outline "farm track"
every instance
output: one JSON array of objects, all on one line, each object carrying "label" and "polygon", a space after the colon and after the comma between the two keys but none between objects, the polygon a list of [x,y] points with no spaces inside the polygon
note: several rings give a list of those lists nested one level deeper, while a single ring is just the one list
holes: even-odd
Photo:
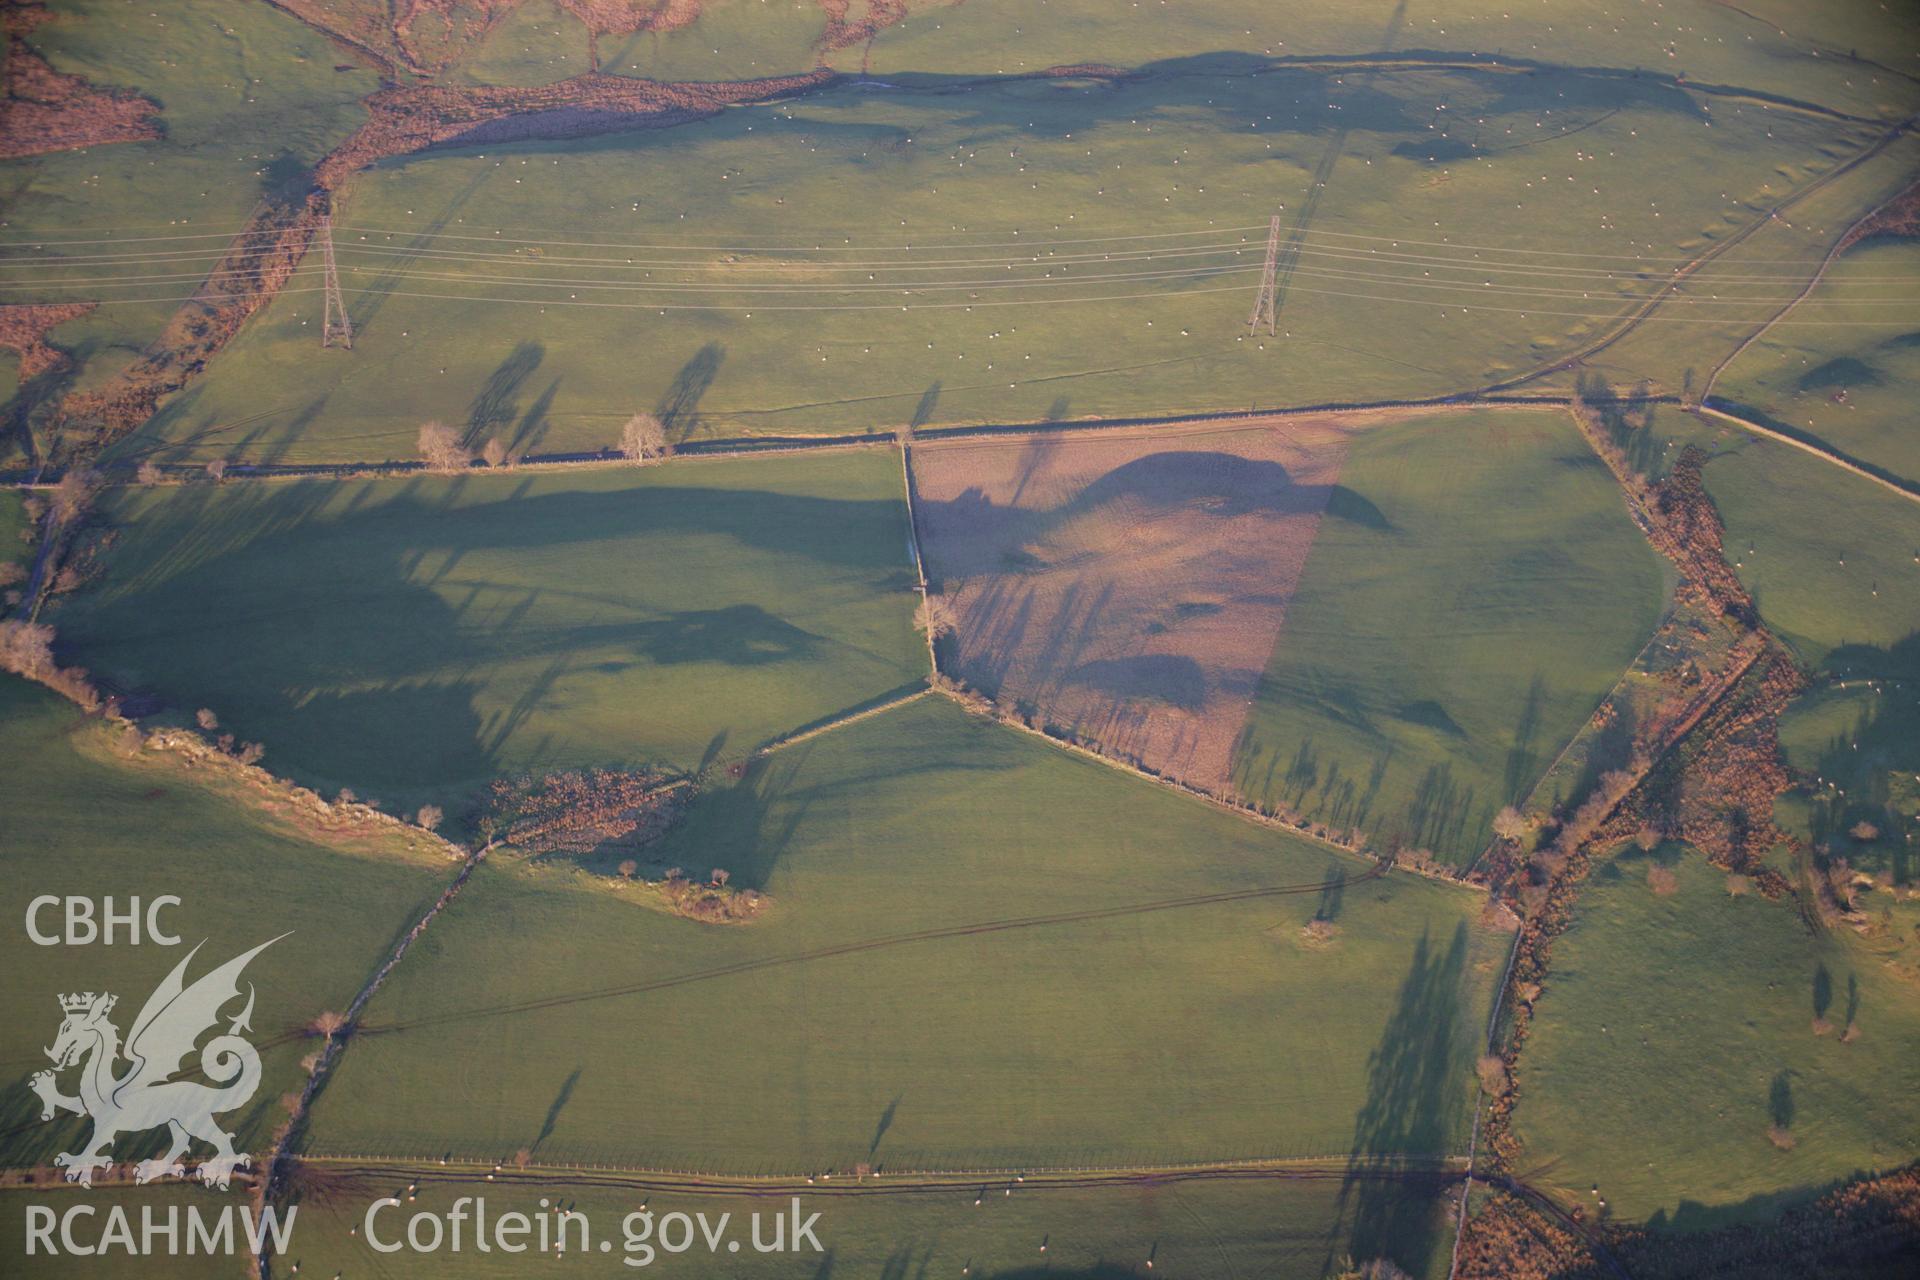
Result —
[{"label": "farm track", "polygon": [[1764,214],[1673,271],[1658,289],[1609,333],[1570,354],[1548,362],[1523,375],[1483,386],[1475,394],[1484,396],[1512,390],[1550,374],[1576,368],[1628,336],[1659,309],[1684,281],[1760,230],[1789,209],[1880,154],[1920,123],[1920,116],[1910,116],[1885,130],[1873,143],[1770,207]]},{"label": "farm track", "polygon": [[1702,386],[1701,399],[1706,402],[1712,399],[1715,386],[1725,370],[1817,289],[1835,260],[1857,241],[1856,233],[1889,208],[1910,197],[1915,189],[1909,186],[1880,203],[1844,228],[1801,290],[1772,316],[1760,325],[1713,366]]}]

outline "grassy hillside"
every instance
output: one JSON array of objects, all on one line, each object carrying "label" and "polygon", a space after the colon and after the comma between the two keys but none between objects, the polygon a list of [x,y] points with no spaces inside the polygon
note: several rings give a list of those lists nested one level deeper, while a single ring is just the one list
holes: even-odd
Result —
[{"label": "grassy hillside", "polygon": [[[0,687],[0,812],[0,905],[10,923],[0,955],[8,980],[0,989],[0,1074],[9,1082],[0,1099],[0,1162],[12,1167],[46,1162],[54,1152],[72,1151],[86,1130],[73,1116],[44,1125],[24,1079],[49,1064],[43,1054],[63,1016],[56,997],[75,991],[111,991],[121,998],[115,1021],[124,1035],[149,994],[195,943],[206,942],[189,973],[191,978],[276,935],[293,931],[254,960],[245,974],[258,990],[252,1026],[266,1066],[263,1083],[247,1108],[224,1119],[243,1150],[260,1150],[286,1115],[277,1098],[305,1078],[297,1062],[317,1046],[300,1029],[322,1010],[344,1008],[405,928],[426,908],[451,874],[446,861],[394,834],[319,844],[256,814],[154,752],[129,756],[109,729],[44,691],[5,676]],[[23,925],[30,900],[45,895],[115,898],[116,910],[169,893],[182,899],[160,917],[183,945],[39,946],[30,942]],[[121,1159],[154,1154],[165,1145],[161,1133],[123,1141],[114,1154]],[[58,908],[41,913],[42,930],[57,929]]]},{"label": "grassy hillside", "polygon": [[[1723,875],[1695,853],[1666,848],[1654,855],[1678,874],[1678,892],[1658,897],[1646,882],[1646,858],[1635,852],[1602,864],[1581,892],[1572,929],[1554,944],[1553,962],[1519,1072],[1515,1131],[1525,1145],[1524,1166],[1594,1211],[1593,1185],[1615,1218],[1689,1228],[1764,1217],[1856,1174],[1906,1163],[1920,1154],[1920,1109],[1909,1048],[1920,1031],[1920,991],[1886,964],[1877,944],[1846,931],[1812,937],[1790,902],[1728,896]],[[1857,1039],[1842,1041],[1849,1021],[1858,1025]],[[1769,1140],[1770,1125],[1781,1130],[1781,1145]],[[1897,927],[1911,928],[1910,906]],[[1816,1035],[1816,1016],[1832,1026]]]},{"label": "grassy hillside", "polygon": [[1409,844],[1430,848],[1446,861],[1466,862],[1487,842],[1493,812],[1527,790],[1621,674],[1650,633],[1661,605],[1661,563],[1632,525],[1614,482],[1562,414],[1497,413],[1435,417],[1380,427],[1358,435],[1312,549],[1245,730],[1237,774],[1240,791],[1256,800],[1284,804],[1332,827],[1362,827],[1381,845]]},{"label": "grassy hillside", "polygon": [[[411,458],[418,422],[434,416],[549,452],[603,447],[635,408],[659,411],[682,437],[841,432],[909,422],[1002,422],[1444,395],[1517,376],[1602,334],[1667,274],[1854,150],[1869,130],[1733,102],[1709,110],[1677,88],[1554,70],[1528,76],[1421,68],[1377,76],[1222,54],[1156,63],[1127,78],[970,82],[931,73],[886,86],[851,84],[670,129],[426,153],[356,176],[342,197],[336,239],[356,337],[353,351],[318,352],[319,301],[311,292],[282,295],[120,455],[282,461]],[[1291,244],[1279,334],[1249,335],[1246,324],[1276,208]],[[1675,155],[1698,156],[1711,173],[1650,191]],[[1559,259],[1570,234],[1607,260]]]},{"label": "grassy hillside", "polygon": [[662,467],[441,478],[178,487],[118,493],[106,513],[121,535],[96,586],[65,601],[51,617],[80,661],[124,687],[155,691],[183,716],[210,705],[231,733],[266,744],[274,768],[330,789],[344,785],[407,807],[429,799],[456,808],[490,777],[523,770],[656,763],[687,770],[923,678],[925,646],[912,630],[911,573],[897,453],[879,450],[802,458],[674,463]]},{"label": "grassy hillside", "polygon": [[[1740,359],[1727,363],[1734,353],[1794,300],[1833,247],[1861,217],[1907,188],[1920,161],[1920,140],[1909,131],[1899,136],[1835,136],[1825,151],[1835,164],[1811,183],[1782,174],[1768,175],[1759,187],[1762,203],[1777,215],[1756,220],[1746,234],[1677,283],[1646,321],[1586,358],[1581,368],[1624,388],[1645,379],[1655,392],[1700,395],[1717,368],[1713,397],[1755,405],[1769,402],[1749,399],[1749,372],[1763,365],[1769,351],[1791,348],[1857,345],[1897,324],[1901,309],[1888,301],[1904,296],[1899,280],[1858,278],[1824,296],[1846,302],[1843,315],[1830,305],[1817,315],[1803,305],[1795,307]],[[1571,389],[1580,372],[1569,368],[1536,384]]]},{"label": "grassy hillside", "polygon": [[1726,525],[1724,540],[1729,555],[1771,629],[1809,666],[1865,674],[1884,674],[1912,668],[1911,645],[1900,644],[1920,629],[1920,505],[1784,444],[1726,434],[1704,472],[1707,487]]},{"label": "grassy hillside", "polygon": [[[886,78],[930,70],[982,75],[1031,73],[1051,66],[1092,62],[1132,66],[1157,58],[1236,50],[1305,59],[1332,54],[1364,63],[1381,53],[1482,51],[1519,66],[1547,63],[1686,74],[1696,81],[1739,84],[1864,114],[1899,116],[1911,86],[1896,70],[1861,63],[1860,54],[1898,63],[1885,47],[1900,40],[1885,9],[1872,0],[1846,0],[1823,7],[1817,24],[1782,0],[1759,0],[1738,10],[1718,5],[1689,5],[1682,26],[1660,11],[1606,9],[1575,1],[1501,10],[1450,0],[1410,7],[1388,0],[1329,5],[1303,0],[1221,0],[1180,9],[1177,22],[1100,0],[1052,0],[1014,15],[996,7],[955,0],[908,0],[906,20],[837,49],[822,46],[827,27],[817,0],[702,0],[691,23],[671,30],[602,37],[599,45],[605,69],[660,78],[724,78],[803,69],[822,59],[850,73],[864,68]],[[529,5],[548,32],[559,25],[544,2]],[[845,7],[851,27],[874,8],[858,1]]]},{"label": "grassy hillside", "polygon": [[1911,304],[1914,280],[1920,279],[1920,240],[1882,238],[1865,241],[1837,259],[1816,291],[1790,314],[1791,323],[1776,328],[1733,363],[1715,390],[1719,396],[1763,413],[1764,419],[1920,485],[1920,430],[1911,415],[1911,389],[1920,378],[1920,331]]},{"label": "grassy hillside", "polygon": [[[57,72],[82,76],[99,88],[133,91],[156,103],[163,137],[0,161],[0,236],[10,252],[32,249],[37,261],[8,272],[0,302],[101,300],[93,314],[60,327],[51,340],[77,356],[72,385],[90,387],[132,361],[220,256],[264,194],[305,190],[307,170],[366,118],[359,99],[378,88],[375,73],[351,62],[322,36],[267,4],[182,0],[138,10],[116,0],[65,0],[27,38]],[[77,260],[58,270],[44,260],[48,255]],[[0,465],[11,465],[9,441],[0,441]]]},{"label": "grassy hillside", "polygon": [[31,548],[25,536],[31,531],[25,512],[23,496],[16,491],[0,492],[0,573],[5,573],[4,565],[18,565],[17,571],[24,576],[31,558]]},{"label": "grassy hillside", "polygon": [[[381,1032],[361,1037],[317,1109],[313,1141],[320,1152],[498,1159],[524,1147],[546,1162],[588,1161],[734,1172],[806,1172],[870,1161],[894,1170],[1137,1164],[1266,1156],[1437,1155],[1460,1151],[1470,1118],[1471,1063],[1509,935],[1480,930],[1475,894],[1406,876],[1319,888],[1368,866],[1240,820],[928,698],[757,762],[738,784],[706,794],[651,858],[701,874],[716,864],[771,895],[769,914],[748,927],[705,926],[629,903],[583,872],[500,862],[479,875],[369,1010]],[[1323,945],[1301,932],[1317,914],[1337,930]]]},{"label": "grassy hillside", "polygon": [[[1920,827],[1920,702],[1909,679],[1857,681],[1818,691],[1799,700],[1782,719],[1779,733],[1789,764],[1810,781],[1778,802],[1776,818],[1812,845],[1824,845],[1854,869],[1906,887],[1920,874],[1920,852],[1914,848],[1915,831]],[[1920,968],[1920,948],[1909,962]]]}]

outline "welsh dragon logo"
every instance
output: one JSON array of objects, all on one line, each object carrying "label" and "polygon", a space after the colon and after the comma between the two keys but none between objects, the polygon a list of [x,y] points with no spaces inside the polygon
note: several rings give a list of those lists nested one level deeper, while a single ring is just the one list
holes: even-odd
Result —
[{"label": "welsh dragon logo", "polygon": [[[233,1171],[250,1163],[214,1117],[247,1103],[261,1080],[261,1063],[255,1048],[238,1033],[249,1030],[255,995],[249,983],[245,1007],[231,1019],[227,1032],[210,1038],[200,1052],[199,1071],[214,1084],[172,1079],[205,1031],[219,1023],[221,1009],[240,995],[238,980],[247,963],[279,937],[243,953],[187,986],[184,973],[200,946],[195,946],[148,998],[122,1044],[117,1027],[109,1019],[118,997],[90,992],[60,996],[64,1017],[53,1046],[44,1051],[56,1066],[33,1075],[28,1083],[41,1100],[43,1122],[64,1110],[91,1118],[94,1129],[79,1151],[54,1156],[69,1181],[90,1187],[94,1171],[113,1164],[109,1153],[118,1136],[167,1126],[172,1142],[163,1156],[136,1164],[135,1182],[147,1183],[164,1176],[185,1177],[188,1170],[179,1160],[193,1138],[214,1146],[216,1154],[200,1163],[197,1176],[209,1187],[227,1188]],[[76,1096],[61,1093],[55,1074],[79,1066]]]}]

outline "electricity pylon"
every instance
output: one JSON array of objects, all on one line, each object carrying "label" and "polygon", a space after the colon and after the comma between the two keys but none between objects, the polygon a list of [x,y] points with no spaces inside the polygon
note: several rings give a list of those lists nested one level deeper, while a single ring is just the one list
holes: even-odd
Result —
[{"label": "electricity pylon", "polygon": [[1263,325],[1271,336],[1277,333],[1277,303],[1276,274],[1281,228],[1280,218],[1276,214],[1271,217],[1264,268],[1260,290],[1249,318],[1250,332],[1258,332]]},{"label": "electricity pylon", "polygon": [[331,231],[330,215],[322,218],[319,234],[324,266],[324,294],[323,349],[332,347],[337,336],[345,349],[352,350],[352,329],[339,284]]}]

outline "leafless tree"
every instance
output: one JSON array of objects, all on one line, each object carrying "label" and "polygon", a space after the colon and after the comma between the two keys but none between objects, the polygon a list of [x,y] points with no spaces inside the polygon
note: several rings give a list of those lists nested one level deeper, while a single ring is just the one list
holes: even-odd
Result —
[{"label": "leafless tree", "polygon": [[508,450],[506,444],[496,435],[488,439],[482,449],[482,457],[489,469],[499,469],[507,462]]},{"label": "leafless tree", "polygon": [[622,429],[620,451],[627,459],[643,462],[660,460],[671,455],[673,447],[668,440],[664,424],[654,414],[643,411],[635,414],[627,420]]},{"label": "leafless tree", "polygon": [[56,634],[50,625],[30,623],[17,620],[0,621],[0,668],[30,678],[42,678],[56,671],[51,648]]},{"label": "leafless tree", "polygon": [[223,481],[227,466],[227,461],[222,458],[213,458],[205,464],[206,474],[216,483]]},{"label": "leafless tree", "polygon": [[716,867],[712,870],[710,880],[711,884],[717,887],[723,887],[730,881],[730,872],[723,868]]},{"label": "leafless tree", "polygon": [[936,639],[956,631],[956,622],[953,609],[944,596],[930,593],[923,596],[916,610],[915,621],[916,628]]},{"label": "leafless tree", "polygon": [[265,757],[265,746],[258,742],[244,742],[236,755],[242,764],[251,766],[256,765]]},{"label": "leafless tree", "polygon": [[1849,828],[1848,834],[1856,841],[1868,843],[1878,840],[1881,834],[1880,828],[1871,821],[1863,819]]},{"label": "leafless tree", "polygon": [[421,456],[429,469],[436,472],[451,473],[463,470],[471,465],[472,455],[463,443],[457,430],[439,421],[430,421],[420,426],[418,445]]},{"label": "leafless tree", "polygon": [[622,878],[629,880],[634,878],[638,870],[638,862],[633,859],[625,859],[618,864],[618,872]]},{"label": "leafless tree", "polygon": [[52,490],[49,511],[55,523],[62,524],[70,523],[86,512],[99,485],[98,474],[88,469],[76,467],[66,472]]},{"label": "leafless tree", "polygon": [[337,1011],[326,1010],[314,1017],[308,1024],[308,1031],[322,1037],[330,1037],[346,1025],[346,1017]]},{"label": "leafless tree", "polygon": [[196,712],[196,722],[203,731],[210,732],[215,732],[219,728],[217,716],[210,708],[203,707]]},{"label": "leafless tree", "polygon": [[1496,1097],[1504,1096],[1509,1087],[1509,1076],[1504,1062],[1498,1055],[1488,1054],[1478,1058],[1476,1062],[1476,1072],[1482,1089],[1491,1096]]},{"label": "leafless tree", "polygon": [[433,831],[440,825],[444,817],[443,811],[440,807],[428,804],[420,807],[416,816],[416,824],[425,830]]},{"label": "leafless tree", "polygon": [[150,458],[142,461],[137,469],[136,478],[139,484],[150,487],[159,483],[161,479],[161,473],[157,464]]},{"label": "leafless tree", "polygon": [[1509,805],[1500,809],[1493,820],[1493,831],[1500,838],[1512,841],[1518,841],[1527,829],[1524,817],[1516,807]]}]

